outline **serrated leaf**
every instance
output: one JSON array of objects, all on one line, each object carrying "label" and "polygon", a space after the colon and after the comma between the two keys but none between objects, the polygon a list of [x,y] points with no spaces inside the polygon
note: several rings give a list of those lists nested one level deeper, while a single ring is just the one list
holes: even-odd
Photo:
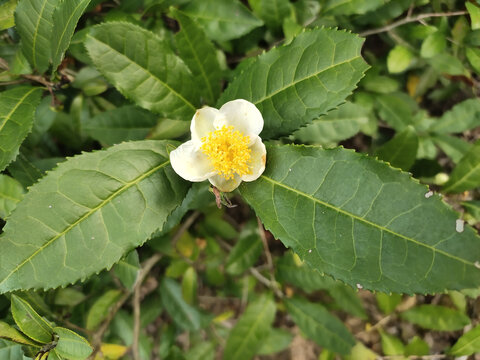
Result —
[{"label": "serrated leaf", "polygon": [[11,341],[20,344],[28,345],[33,346],[39,346],[38,343],[37,343],[33,341],[13,327],[8,324],[4,322],[0,321],[0,339],[3,339]]},{"label": "serrated leaf", "polygon": [[107,291],[98,298],[88,311],[85,325],[86,329],[91,331],[96,330],[101,323],[105,320],[114,304],[119,300],[123,293],[120,290],[112,289]]},{"label": "serrated leaf", "polygon": [[172,12],[174,17],[179,23],[181,30],[175,34],[175,40],[180,56],[191,71],[195,79],[193,86],[197,86],[203,89],[202,95],[206,104],[214,104],[220,94],[221,88],[221,73],[215,47],[212,43],[206,36],[202,28],[197,25],[188,15],[176,9],[172,8]]},{"label": "serrated leaf", "polygon": [[462,335],[448,352],[449,354],[457,357],[462,356],[467,356],[476,353],[480,352],[480,325],[479,325]]},{"label": "serrated leaf", "polygon": [[410,309],[400,314],[403,319],[426,329],[442,331],[452,331],[459,330],[470,323],[470,319],[466,315],[459,311],[443,306],[435,305],[431,305],[420,305]]},{"label": "serrated leaf", "polygon": [[275,317],[276,307],[273,299],[269,296],[264,294],[249,304],[247,308],[229,334],[223,355],[225,359],[234,360],[248,360],[252,359],[262,346],[262,342],[268,336],[270,327]]},{"label": "serrated leaf", "polygon": [[75,30],[77,23],[89,4],[91,0],[60,0],[60,4],[56,7],[52,17],[53,23],[53,28],[51,40],[52,40],[52,68],[55,72],[63,59],[64,54],[70,44],[71,39]]},{"label": "serrated leaf", "polygon": [[254,231],[249,231],[247,230],[241,234],[238,241],[230,252],[227,259],[225,268],[226,272],[232,275],[239,275],[255,264],[262,252],[263,248],[258,232]]},{"label": "serrated leaf", "polygon": [[36,313],[34,309],[26,301],[15,295],[11,295],[11,312],[16,324],[23,333],[32,339],[39,343],[47,343],[52,341],[53,329],[51,325]]},{"label": "serrated leaf", "polygon": [[355,344],[355,340],[348,330],[339,319],[329,313],[323,306],[318,303],[312,303],[302,298],[298,297],[284,300],[288,312],[300,329],[312,340],[319,345],[325,348],[339,353],[343,355],[347,355]]},{"label": "serrated leaf", "polygon": [[50,64],[52,44],[51,43],[53,28],[53,13],[60,0],[20,0],[15,11],[15,18],[16,28],[21,38],[21,46],[23,53],[34,69],[41,73],[45,72],[48,68]]},{"label": "serrated leaf", "polygon": [[157,124],[158,116],[135,106],[131,106],[127,105],[107,111],[101,113],[93,117],[88,117],[82,126],[82,130],[93,138],[105,144],[112,144],[119,143],[123,141],[134,140],[140,140],[145,138],[153,127]]},{"label": "serrated leaf", "polygon": [[0,218],[5,219],[11,212],[16,206],[18,202],[22,199],[24,194],[24,190],[22,186],[19,182],[12,178],[6,175],[0,174]]},{"label": "serrated leaf", "polygon": [[261,219],[266,228],[314,268],[355,287],[359,284],[367,289],[386,292],[429,293],[453,289],[473,288],[480,285],[480,270],[474,265],[480,258],[480,239],[469,226],[460,234],[455,229],[458,215],[442,202],[439,196],[425,197],[428,189],[412,179],[408,175],[366,156],[340,148],[326,150],[314,147],[294,146],[267,147],[267,169],[259,179],[250,183],[242,183],[239,190]]},{"label": "serrated leaf", "polygon": [[248,33],[255,28],[260,26],[264,23],[257,18],[242,4],[237,0],[204,0],[200,1],[191,1],[187,6],[182,9],[185,13],[197,21],[210,39],[221,42],[235,39]]},{"label": "serrated leaf", "polygon": [[7,1],[1,4],[0,7],[0,31],[7,29],[14,26],[15,25],[14,12],[17,5],[18,0],[7,0]]},{"label": "serrated leaf", "polygon": [[41,92],[42,88],[21,86],[0,93],[0,171],[4,170],[7,165],[17,156],[20,145],[32,128],[35,111],[36,107],[40,101]]},{"label": "serrated leaf", "polygon": [[441,134],[430,137],[433,141],[454,163],[458,163],[468,151],[472,148],[473,144],[470,143],[458,137],[444,134]]},{"label": "serrated leaf", "polygon": [[113,22],[108,22],[92,28],[85,41],[85,45],[92,60],[96,67],[122,94],[131,99],[138,105],[170,119],[190,120],[199,104],[201,95],[197,86],[193,86],[194,78],[182,60],[175,55],[167,42],[160,39],[153,33],[131,23]]},{"label": "serrated leaf", "polygon": [[361,57],[360,52],[364,40],[348,32],[329,29],[316,29],[300,34],[288,45],[273,49],[257,58],[235,78],[219,99],[218,105],[234,99],[242,98],[254,103],[261,112],[265,122],[261,137],[266,138],[273,138],[288,134],[313,120],[342,103],[354,88],[368,67]]},{"label": "serrated leaf", "polygon": [[260,348],[257,353],[259,355],[269,355],[277,353],[284,350],[288,348],[293,339],[293,335],[289,331],[282,329],[272,328],[267,336],[264,340]]},{"label": "serrated leaf", "polygon": [[94,351],[86,339],[74,332],[68,329],[60,327],[56,327],[52,330],[59,336],[58,342],[55,348],[56,353],[62,357],[71,360],[84,360]]},{"label": "serrated leaf", "polygon": [[377,149],[376,154],[379,158],[389,163],[393,166],[407,171],[414,163],[416,158],[419,142],[419,140],[415,130],[412,126],[408,126],[405,130],[395,135],[396,136],[381,147]]},{"label": "serrated leaf", "polygon": [[173,210],[181,204],[189,185],[177,176],[169,164],[168,149],[174,147],[174,143],[163,141],[139,141],[117,145],[105,150],[76,156],[61,164],[31,188],[29,192],[11,215],[0,240],[3,250],[0,254],[0,292],[32,288],[52,288],[74,282],[113,265],[128,251],[146,241],[154,231],[162,227]]},{"label": "serrated leaf", "polygon": [[473,189],[480,186],[480,139],[474,145],[459,162],[451,174],[448,182],[444,186],[443,191],[449,193],[457,193]]},{"label": "serrated leaf", "polygon": [[458,133],[475,128],[480,126],[480,99],[468,99],[456,105],[442,116],[438,121],[431,126],[430,131],[439,134]]}]

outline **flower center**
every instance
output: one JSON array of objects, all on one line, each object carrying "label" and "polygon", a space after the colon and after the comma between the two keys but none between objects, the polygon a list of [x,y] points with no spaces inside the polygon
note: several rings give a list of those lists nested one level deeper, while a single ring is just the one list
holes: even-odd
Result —
[{"label": "flower center", "polygon": [[248,146],[250,140],[248,136],[244,136],[239,130],[234,130],[234,126],[223,126],[222,128],[209,133],[201,139],[203,143],[200,148],[208,157],[212,163],[214,168],[218,174],[223,176],[227,180],[233,178],[235,173],[240,176],[252,173],[248,165],[251,157],[251,151]]}]

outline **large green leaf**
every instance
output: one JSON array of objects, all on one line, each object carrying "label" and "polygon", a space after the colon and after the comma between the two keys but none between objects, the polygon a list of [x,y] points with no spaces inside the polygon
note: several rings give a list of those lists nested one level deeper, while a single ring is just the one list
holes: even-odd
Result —
[{"label": "large green leaf", "polygon": [[409,175],[391,168],[386,164],[369,157],[341,148],[326,150],[315,147],[293,146],[267,148],[267,170],[257,181],[249,183],[242,183],[239,190],[269,230],[287,246],[294,250],[314,268],[340,279],[353,287],[358,284],[368,289],[386,292],[430,293],[453,289],[474,288],[480,286],[480,270],[474,265],[480,258],[480,239],[469,226],[462,232],[456,232],[456,222],[458,215],[442,202],[439,195],[427,196],[428,188],[411,179]]},{"label": "large green leaf", "polygon": [[255,28],[260,26],[264,23],[257,18],[242,4],[237,0],[204,0],[200,1],[192,1],[182,10],[194,19],[201,25],[205,32],[212,40],[219,41],[226,41],[234,39],[246,34]]},{"label": "large green leaf", "polygon": [[84,360],[91,354],[93,350],[89,343],[88,343],[86,339],[74,332],[68,329],[60,327],[56,327],[52,330],[59,336],[59,339],[57,345],[55,348],[56,353],[62,357],[71,360]]},{"label": "large green leaf", "polygon": [[339,319],[332,315],[321,305],[317,303],[312,303],[302,298],[298,297],[284,300],[288,312],[295,322],[305,334],[319,345],[325,348],[339,353],[345,355],[349,353],[351,349],[355,344],[355,340]]},{"label": "large green leaf", "polygon": [[348,96],[362,76],[367,67],[360,54],[363,39],[348,32],[329,29],[316,29],[299,34],[289,45],[273,49],[257,58],[239,74],[222,95],[218,103],[220,105],[230,100],[242,98],[254,103],[262,113],[265,122],[262,137],[271,138],[287,135],[340,104]]},{"label": "large green leaf", "polygon": [[468,99],[456,105],[449,111],[444,114],[430,129],[432,131],[439,134],[454,133],[459,133],[469,129],[472,129],[480,126],[480,103],[479,99]]},{"label": "large green leaf", "polygon": [[41,92],[42,88],[20,86],[0,93],[0,172],[17,156],[20,145],[32,128],[33,121],[36,107],[40,101]]},{"label": "large green leaf", "polygon": [[167,42],[160,39],[153,33],[130,23],[110,22],[93,27],[87,37],[85,45],[93,62],[99,71],[125,96],[131,99],[140,106],[157,113],[169,119],[190,120],[199,104],[201,95],[200,89],[194,85],[194,78],[182,60],[175,55]]},{"label": "large green leaf", "polygon": [[456,356],[460,356],[469,355],[480,352],[480,325],[477,325],[476,327],[462,335],[451,349],[450,348],[449,354]]},{"label": "large green leaf", "polygon": [[262,295],[250,304],[240,318],[230,333],[224,351],[224,358],[231,360],[250,360],[260,349],[264,339],[268,338],[270,331],[270,327],[274,319],[276,308],[275,304],[271,297],[267,295]]},{"label": "large green leaf", "polygon": [[414,324],[416,324],[424,328],[441,331],[452,331],[459,330],[470,323],[470,318],[460,311],[452,309],[447,307],[427,304],[414,307],[400,314],[402,318]]},{"label": "large green leaf", "polygon": [[21,45],[23,53],[32,66],[41,73],[45,72],[49,67],[51,56],[51,43],[53,28],[53,13],[60,0],[20,0],[15,12],[15,18],[16,28],[20,35],[22,40]]},{"label": "large green leaf", "polygon": [[448,182],[445,185],[443,191],[447,192],[457,193],[473,189],[480,186],[480,140],[475,143],[475,144],[465,155],[459,162],[453,171]]},{"label": "large green leaf", "polygon": [[12,178],[6,175],[0,174],[0,218],[5,219],[11,212],[15,207],[18,202],[23,198],[24,190],[22,186],[19,182]]},{"label": "large green leaf", "polygon": [[138,141],[118,145],[105,150],[76,156],[59,165],[33,186],[11,215],[0,241],[3,250],[0,254],[0,292],[31,288],[52,288],[71,283],[111,266],[131,249],[142,244],[156,230],[162,227],[170,213],[183,201],[189,185],[177,176],[169,164],[168,150],[175,146],[169,141]]},{"label": "large green leaf", "polygon": [[195,23],[189,16],[178,10],[172,9],[172,12],[181,27],[180,31],[175,34],[175,40],[180,56],[189,68],[195,78],[195,83],[191,86],[196,86],[202,89],[204,100],[206,104],[214,104],[220,94],[221,88],[221,73],[216,50],[213,44],[206,36],[202,28]]},{"label": "large green leaf", "polygon": [[52,66],[54,72],[60,64],[69,45],[78,21],[90,2],[92,0],[62,0],[56,8],[53,15],[52,48]]},{"label": "large green leaf", "polygon": [[12,295],[11,300],[11,312],[16,324],[23,333],[32,339],[40,343],[47,343],[52,341],[53,329],[51,325],[39,315],[35,311],[31,306],[31,305],[21,298],[15,295]]}]

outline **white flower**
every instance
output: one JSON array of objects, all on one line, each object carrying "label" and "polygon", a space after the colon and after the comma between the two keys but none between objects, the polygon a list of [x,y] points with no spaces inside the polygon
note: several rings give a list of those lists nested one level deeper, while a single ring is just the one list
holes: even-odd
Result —
[{"label": "white flower", "polygon": [[190,128],[192,138],[170,153],[170,159],[172,167],[177,174],[188,181],[199,182],[208,179],[212,185],[223,192],[230,192],[237,188],[242,181],[254,181],[262,174],[265,168],[266,156],[266,149],[259,135],[263,128],[263,117],[255,105],[245,100],[239,99],[225,103],[219,110],[211,107],[207,107],[197,110],[192,120]]}]

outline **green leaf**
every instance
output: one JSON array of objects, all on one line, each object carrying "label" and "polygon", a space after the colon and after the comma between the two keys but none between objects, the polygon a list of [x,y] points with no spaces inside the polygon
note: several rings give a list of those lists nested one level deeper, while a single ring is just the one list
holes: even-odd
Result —
[{"label": "green leaf", "polygon": [[384,355],[390,356],[399,355],[403,355],[405,352],[405,347],[401,340],[394,336],[384,332],[385,331],[380,331],[382,348]]},{"label": "green leaf", "polygon": [[42,343],[48,343],[52,341],[53,329],[51,325],[36,313],[34,309],[27,302],[16,295],[11,295],[11,312],[16,324],[23,333],[37,342]]},{"label": "green leaf", "polygon": [[14,12],[17,5],[18,0],[7,0],[7,1],[1,4],[0,7],[0,31],[2,31],[9,28],[15,26]]},{"label": "green leaf", "polygon": [[262,242],[257,231],[245,230],[240,236],[238,241],[230,252],[226,261],[226,272],[231,275],[239,275],[255,264],[262,252],[263,248]]},{"label": "green leaf", "polygon": [[458,163],[463,157],[474,145],[458,137],[444,134],[439,135],[435,135],[431,137],[433,141],[454,163]]},{"label": "green leaf", "polygon": [[64,54],[70,44],[71,39],[75,30],[77,23],[89,4],[91,0],[62,0],[55,9],[52,19],[53,19],[52,44],[52,68],[55,72],[63,59]]},{"label": "green leaf", "polygon": [[98,328],[101,323],[106,319],[111,309],[117,301],[121,298],[122,294],[121,290],[112,289],[105,292],[101,297],[97,299],[88,312],[86,320],[86,329],[92,331]]},{"label": "green leaf", "polygon": [[137,279],[140,268],[139,256],[136,250],[132,250],[125,258],[121,260],[114,266],[113,270],[115,274],[126,288],[132,289]]},{"label": "green leaf", "polygon": [[15,179],[21,183],[24,188],[26,188],[32,185],[41,177],[45,174],[45,173],[32,163],[25,155],[20,152],[15,161],[11,163],[8,167],[8,171]]},{"label": "green leaf", "polygon": [[474,217],[479,223],[480,221],[480,201],[471,200],[473,201],[462,202],[462,205],[468,213]]},{"label": "green leaf", "polygon": [[104,92],[108,89],[108,85],[106,81],[103,77],[95,68],[86,66],[82,68],[77,74],[73,82],[71,83],[72,87],[76,88],[81,89],[83,93],[87,96],[93,96],[98,95]]},{"label": "green leaf", "polygon": [[480,49],[468,47],[467,49],[466,47],[466,56],[469,62],[473,69],[477,74],[480,73]]},{"label": "green leaf", "polygon": [[449,193],[457,193],[473,189],[480,186],[480,139],[474,145],[459,162],[453,171],[448,182],[444,186],[443,191]]},{"label": "green leaf", "polygon": [[389,53],[387,59],[387,68],[390,73],[400,73],[406,70],[410,65],[412,61],[414,56],[409,49],[405,47],[400,45],[396,45]]},{"label": "green leaf", "polygon": [[345,355],[349,353],[355,344],[355,340],[348,330],[339,319],[332,315],[321,305],[317,303],[312,303],[302,298],[297,298],[285,299],[284,302],[288,312],[298,326],[306,335],[309,338],[322,347],[339,353]]},{"label": "green leaf", "polygon": [[468,99],[456,105],[449,111],[443,114],[443,116],[435,123],[431,126],[430,131],[439,134],[460,133],[467,130],[473,129],[480,126],[480,101],[477,99]]},{"label": "green leaf", "polygon": [[292,5],[288,0],[247,0],[252,9],[255,14],[265,22],[266,26],[276,34],[279,34],[285,19],[290,16],[293,10]]},{"label": "green leaf", "polygon": [[338,282],[335,285],[328,288],[328,292],[334,300],[336,305],[343,310],[361,319],[367,319],[367,315],[363,307],[362,301],[360,299],[356,290],[354,290],[350,287],[342,283]]},{"label": "green leaf", "polygon": [[9,341],[7,341],[0,339],[0,358],[3,360],[25,360],[24,355],[22,349],[22,345],[15,344]]},{"label": "green leaf", "polygon": [[0,174],[0,218],[5,219],[11,212],[16,206],[19,201],[23,198],[24,190],[21,184],[16,180],[6,175]]},{"label": "green leaf", "polygon": [[138,105],[170,119],[190,120],[200,102],[200,96],[198,86],[192,86],[194,78],[182,60],[175,55],[167,42],[160,39],[153,33],[130,23],[108,22],[92,28],[85,41],[85,45],[92,60],[99,71],[124,95],[134,101]]},{"label": "green leaf", "polygon": [[415,130],[413,126],[409,126],[401,132],[396,134],[394,138],[389,141],[381,147],[377,149],[376,154],[379,158],[389,163],[393,166],[407,171],[415,163],[418,148],[419,140]]},{"label": "green leaf", "polygon": [[212,342],[202,342],[190,349],[185,355],[185,359],[188,360],[214,360],[215,356],[215,348]]},{"label": "green leaf", "polygon": [[429,355],[430,351],[429,346],[424,340],[417,336],[414,336],[405,348],[405,355],[407,356],[411,356],[413,355],[418,356],[422,356]]},{"label": "green leaf", "polygon": [[459,330],[470,323],[470,319],[466,315],[459,311],[447,307],[435,305],[419,305],[400,314],[403,319],[426,329],[442,331],[452,331]]},{"label": "green leaf", "polygon": [[221,88],[221,75],[220,66],[215,47],[205,34],[202,28],[195,23],[191,18],[181,11],[172,8],[172,13],[174,17],[179,23],[181,30],[175,34],[175,39],[179,54],[182,59],[191,71],[195,79],[192,86],[196,86],[202,89],[205,103],[210,104],[214,104],[220,94]]},{"label": "green leaf", "polygon": [[480,29],[480,10],[479,6],[469,2],[466,2],[465,5],[467,9],[470,16],[471,22],[471,29],[474,30]]},{"label": "green leaf", "polygon": [[71,283],[111,266],[130,250],[144,243],[154,231],[162,227],[173,210],[180,205],[190,185],[178,177],[169,164],[168,150],[174,147],[173,143],[164,141],[140,141],[120,144],[105,150],[76,156],[60,164],[39,182],[33,186],[11,215],[0,240],[3,250],[0,254],[0,292],[32,288],[52,288]]},{"label": "green leaf", "polygon": [[73,307],[79,304],[85,300],[87,296],[80,291],[75,289],[71,287],[63,288],[58,289],[55,295],[55,299],[54,301],[55,305]]},{"label": "green leaf", "polygon": [[277,353],[286,349],[290,346],[293,336],[289,331],[281,329],[272,328],[267,337],[263,341],[261,346],[257,353],[259,355],[269,355]]},{"label": "green leaf", "polygon": [[21,38],[21,45],[23,53],[34,69],[41,73],[45,72],[48,68],[50,63],[52,50],[51,41],[53,34],[53,16],[55,8],[59,5],[60,0],[20,0],[15,11],[15,18],[16,28]]},{"label": "green leaf", "polygon": [[55,348],[56,353],[62,357],[71,360],[84,360],[94,351],[86,339],[74,332],[68,329],[60,327],[56,327],[52,330],[59,336],[58,342]]},{"label": "green leaf", "polygon": [[38,344],[30,339],[26,336],[13,327],[8,324],[4,322],[0,321],[0,339],[3,339],[11,341],[20,344],[28,345],[33,346],[38,346]]},{"label": "green leaf", "polygon": [[399,132],[404,130],[408,125],[412,125],[414,122],[413,114],[417,106],[414,100],[404,93],[395,93],[393,94],[381,94],[376,97],[378,108],[379,116],[397,131]]},{"label": "green leaf", "polygon": [[446,46],[446,37],[444,33],[438,31],[429,35],[422,43],[421,47],[420,54],[422,58],[431,58],[436,55],[441,53],[445,50]]},{"label": "green leaf", "polygon": [[434,69],[443,74],[446,74],[454,76],[467,76],[469,75],[466,69],[461,61],[456,57],[450,54],[444,52],[437,55],[433,57],[428,59],[429,62]]},{"label": "green leaf", "polygon": [[123,141],[144,139],[149,133],[152,128],[157,124],[158,116],[135,106],[129,106],[127,105],[107,111],[101,113],[93,117],[87,118],[83,124],[82,130],[93,138],[105,144],[112,144],[119,143]]},{"label": "green leaf", "polygon": [[32,128],[33,121],[36,107],[40,101],[41,92],[42,88],[32,87],[20,86],[0,93],[0,171],[4,170],[9,163],[17,157],[20,145]]},{"label": "green leaf", "polygon": [[234,360],[250,360],[257,354],[261,347],[264,340],[268,337],[270,327],[275,317],[276,307],[273,299],[269,296],[264,294],[249,304],[246,310],[241,316],[235,326],[230,332],[223,355],[225,359]]},{"label": "green leaf", "polygon": [[258,57],[237,76],[222,95],[218,102],[219,105],[231,100],[242,98],[254,103],[262,114],[265,122],[261,138],[273,138],[288,134],[313,120],[342,103],[354,88],[368,67],[360,55],[363,39],[348,32],[329,29],[316,29],[299,34],[289,45],[273,49]]},{"label": "green leaf", "polygon": [[237,0],[203,0],[201,1],[192,1],[182,10],[188,15],[195,20],[203,29],[210,39],[220,42],[226,41],[238,38],[263,24],[263,22],[257,18],[242,4]]},{"label": "green leaf", "polygon": [[354,287],[358,284],[367,289],[387,292],[430,293],[453,289],[474,288],[480,285],[480,270],[474,265],[480,258],[480,240],[469,226],[460,234],[455,229],[458,215],[442,202],[439,196],[425,197],[428,188],[411,179],[408,175],[366,156],[341,148],[327,150],[315,147],[293,146],[269,146],[267,150],[267,169],[257,181],[240,185],[239,190],[258,215],[268,230],[320,273],[324,272]]},{"label": "green leaf", "polygon": [[480,352],[480,325],[477,326],[461,336],[451,349],[449,350],[449,354],[457,357],[461,356],[470,355]]},{"label": "green leaf", "polygon": [[364,14],[368,12],[373,11],[377,9],[382,6],[390,0],[328,0],[322,10],[324,12],[329,14],[338,15],[343,15]]},{"label": "green leaf", "polygon": [[383,313],[388,315],[389,314],[395,311],[396,307],[400,304],[402,300],[402,296],[401,295],[396,293],[388,294],[380,292],[377,292],[375,295],[378,306]]},{"label": "green leaf", "polygon": [[181,287],[182,287],[182,297],[188,304],[193,305],[197,298],[197,287],[198,285],[197,274],[194,267],[190,266],[184,273],[183,275]]}]

